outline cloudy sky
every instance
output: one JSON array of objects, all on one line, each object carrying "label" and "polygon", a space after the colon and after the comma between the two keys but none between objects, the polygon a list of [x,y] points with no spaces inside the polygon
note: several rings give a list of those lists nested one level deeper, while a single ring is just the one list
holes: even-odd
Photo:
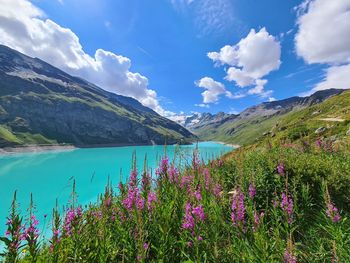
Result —
[{"label": "cloudy sky", "polygon": [[0,0],[0,42],[33,57],[38,57],[70,73],[84,78],[112,92],[133,97],[163,115],[172,117],[193,112],[239,112],[247,107],[261,102],[299,95],[303,96],[319,90],[331,88],[350,89],[350,0],[243,0],[127,0]]}]

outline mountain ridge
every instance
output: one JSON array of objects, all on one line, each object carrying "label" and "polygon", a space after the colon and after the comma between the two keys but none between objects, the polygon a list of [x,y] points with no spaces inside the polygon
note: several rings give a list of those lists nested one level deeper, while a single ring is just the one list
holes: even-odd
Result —
[{"label": "mountain ridge", "polygon": [[180,125],[159,115],[151,109],[144,106],[135,99],[115,94],[107,91],[78,77],[74,77],[55,67],[37,58],[32,58],[6,46],[0,45],[0,146],[16,146],[28,144],[47,144],[66,143],[78,146],[91,145],[159,144],[185,142],[192,141],[196,137]]},{"label": "mountain ridge", "polygon": [[[250,107],[238,114],[232,114],[220,112],[217,114],[203,113],[199,114],[195,114],[187,118],[184,122],[184,126],[204,140],[216,140],[238,144],[252,142],[252,138],[246,140],[242,134],[250,127],[253,129],[258,130],[266,127],[256,127],[260,124],[265,124],[274,117],[282,116],[290,112],[301,110],[322,102],[345,91],[340,89],[330,89],[326,90],[318,91],[311,95],[306,97],[300,97],[296,96],[277,101],[265,102]],[[256,132],[255,136],[259,136]]]}]

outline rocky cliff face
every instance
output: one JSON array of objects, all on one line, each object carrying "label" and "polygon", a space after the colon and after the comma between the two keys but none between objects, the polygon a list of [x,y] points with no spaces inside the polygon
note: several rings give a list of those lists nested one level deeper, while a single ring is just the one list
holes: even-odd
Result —
[{"label": "rocky cliff face", "polygon": [[71,76],[60,70],[36,58],[31,58],[7,47],[0,45],[0,142],[1,146],[9,146],[32,143],[68,143],[80,146],[93,145],[144,144],[158,143],[156,144],[183,142],[193,139],[193,135],[183,127],[159,115],[134,99],[110,93],[84,80]]}]

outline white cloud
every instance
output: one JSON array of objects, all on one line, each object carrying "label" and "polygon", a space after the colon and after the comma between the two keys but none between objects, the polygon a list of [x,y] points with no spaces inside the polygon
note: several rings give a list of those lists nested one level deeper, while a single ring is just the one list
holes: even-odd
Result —
[{"label": "white cloud", "polygon": [[297,23],[299,27],[295,39],[296,48],[297,54],[301,57],[308,63],[343,63],[350,62],[350,0],[315,0],[313,1],[305,1],[299,9],[301,10]]},{"label": "white cloud", "polygon": [[225,95],[226,97],[233,98],[233,94],[226,90],[225,85],[220,82],[218,82],[209,77],[203,77],[203,78],[196,82],[195,83],[197,86],[206,89],[202,94],[203,99],[203,103],[207,104],[210,103],[214,103],[218,102],[219,98],[221,95]]},{"label": "white cloud", "polygon": [[330,1],[324,0],[307,0],[297,7],[299,17],[297,21],[298,31],[295,37],[295,43],[297,54],[310,64],[317,63],[330,65],[328,69],[326,69],[324,79],[308,92],[306,92],[302,95],[308,95],[316,91],[333,88],[340,89],[349,89],[350,87],[350,5],[350,0],[334,0]]},{"label": "white cloud", "polygon": [[251,85],[254,84],[255,80],[254,78],[250,77],[248,73],[247,73],[241,69],[233,67],[230,67],[227,71],[227,75],[225,78],[226,80],[231,81],[235,81],[238,86],[243,88]]},{"label": "white cloud", "polygon": [[264,89],[264,85],[268,82],[262,78],[271,72],[278,69],[281,63],[280,59],[281,53],[281,47],[279,41],[273,36],[268,33],[264,27],[259,32],[256,32],[253,28],[246,37],[242,39],[236,44],[232,46],[228,45],[224,46],[219,52],[210,52],[206,55],[215,62],[215,65],[229,65],[230,67],[227,71],[227,76],[224,78],[229,81],[234,81],[236,85],[242,88],[254,85],[257,85],[248,91],[248,94],[258,94],[267,98],[267,93]]},{"label": "white cloud", "polygon": [[221,49],[220,52],[209,52],[208,57],[217,63],[230,65],[236,68],[240,68],[245,75],[255,79],[260,78],[268,74],[272,71],[278,69],[281,63],[280,59],[281,51],[280,43],[276,39],[276,38],[268,33],[264,27],[258,33],[252,28],[246,38],[241,39],[235,46],[226,46]]},{"label": "white cloud", "polygon": [[330,67],[326,69],[326,73],[324,79],[313,88],[310,92],[307,92],[303,95],[309,95],[317,91],[335,88],[336,89],[350,89],[350,64],[346,64],[348,65],[334,66]]},{"label": "white cloud", "polygon": [[249,89],[247,93],[250,95],[257,95],[261,97],[262,98],[267,98],[271,96],[273,92],[272,90],[265,90],[264,87],[267,83],[268,81],[264,79],[257,79],[255,83],[255,87],[250,89]]},{"label": "white cloud", "polygon": [[88,80],[96,84],[109,91],[123,95],[132,97],[161,114],[165,114],[164,110],[159,104],[156,92],[148,88],[148,79],[140,74],[130,71],[131,66],[131,62],[129,58],[101,49],[97,50],[93,57],[84,52],[77,35],[68,28],[62,27],[50,19],[46,19],[44,13],[30,2],[26,0],[0,0],[0,43],[9,46],[30,56],[38,57],[71,74],[79,76]]},{"label": "white cloud", "polygon": [[202,103],[198,104],[194,104],[194,106],[204,108],[210,108],[210,105]]}]

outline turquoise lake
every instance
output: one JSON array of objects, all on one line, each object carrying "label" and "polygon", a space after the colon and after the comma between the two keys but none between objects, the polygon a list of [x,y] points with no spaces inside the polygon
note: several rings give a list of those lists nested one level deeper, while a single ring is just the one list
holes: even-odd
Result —
[{"label": "turquoise lake", "polygon": [[[102,148],[76,149],[63,151],[52,151],[36,153],[25,153],[0,156],[0,237],[5,231],[6,217],[8,213],[15,189],[16,190],[21,213],[25,215],[29,202],[30,194],[32,193],[36,207],[38,219],[42,222],[45,214],[49,214],[46,221],[50,220],[52,210],[57,199],[60,207],[66,204],[69,199],[73,181],[76,181],[78,200],[81,204],[87,204],[96,200],[98,195],[103,192],[109,176],[112,183],[116,188],[121,179],[124,183],[128,178],[131,167],[133,153],[136,152],[138,171],[142,170],[144,166],[144,159],[146,154],[148,167],[154,171],[165,151],[165,146],[128,146],[126,147]],[[197,145],[173,146],[166,146],[166,152],[170,160],[174,159],[175,151],[177,161],[181,166],[191,162],[193,152],[197,146],[200,157],[206,162],[232,150],[232,147],[214,142],[201,142]]]}]

